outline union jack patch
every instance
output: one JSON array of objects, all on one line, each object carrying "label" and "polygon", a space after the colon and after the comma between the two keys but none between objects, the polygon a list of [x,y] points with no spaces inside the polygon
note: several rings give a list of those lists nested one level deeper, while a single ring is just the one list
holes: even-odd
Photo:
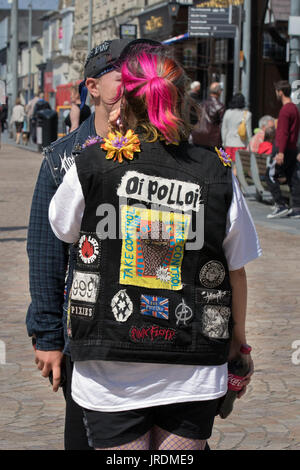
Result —
[{"label": "union jack patch", "polygon": [[168,320],[169,318],[169,299],[167,298],[156,297],[156,296],[141,295],[141,314],[152,317],[157,318]]}]

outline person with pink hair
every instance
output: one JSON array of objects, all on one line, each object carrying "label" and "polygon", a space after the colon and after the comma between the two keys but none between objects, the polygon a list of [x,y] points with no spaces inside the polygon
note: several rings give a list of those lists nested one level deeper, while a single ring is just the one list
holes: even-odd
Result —
[{"label": "person with pink hair", "polygon": [[[49,218],[53,231],[59,239],[76,244],[77,254],[69,300],[68,331],[74,368],[72,382],[72,397],[83,409],[87,431],[92,447],[101,450],[205,450],[223,398],[227,392],[227,362],[237,354],[246,341],[245,333],[247,286],[244,265],[262,254],[254,225],[230,166],[230,160],[223,150],[195,147],[187,143],[191,128],[185,115],[187,80],[183,70],[166,50],[145,50],[127,59],[120,68],[120,86],[115,102],[120,104],[112,119],[111,129],[103,140],[87,146],[68,172],[50,204]],[[248,355],[248,371],[238,397],[244,394],[253,372],[253,361]]]}]

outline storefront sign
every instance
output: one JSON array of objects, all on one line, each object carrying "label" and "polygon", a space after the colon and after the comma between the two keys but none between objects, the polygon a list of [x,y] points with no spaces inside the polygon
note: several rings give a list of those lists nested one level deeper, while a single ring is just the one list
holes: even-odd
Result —
[{"label": "storefront sign", "polygon": [[244,2],[244,0],[212,0],[204,1],[198,0],[198,1],[195,6],[197,7],[206,8],[206,7],[211,8],[226,8],[232,5],[235,6],[242,5]]},{"label": "storefront sign", "polygon": [[141,37],[145,37],[159,40],[167,38],[172,34],[172,27],[173,21],[169,14],[169,10],[167,5],[156,9],[152,9],[149,12],[145,11],[139,15],[139,19],[141,32]]},{"label": "storefront sign", "polygon": [[152,17],[150,19],[146,21],[145,25],[145,29],[150,32],[154,31],[163,27],[164,23],[163,21],[163,17],[159,16],[161,17],[150,16]]},{"label": "storefront sign", "polygon": [[137,25],[133,24],[124,24],[120,25],[120,38],[123,39],[123,38],[128,39],[136,39],[137,37]]}]

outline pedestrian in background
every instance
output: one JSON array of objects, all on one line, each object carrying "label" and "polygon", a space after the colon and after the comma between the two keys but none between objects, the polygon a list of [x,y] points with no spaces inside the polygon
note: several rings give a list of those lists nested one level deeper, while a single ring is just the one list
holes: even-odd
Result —
[{"label": "pedestrian in background", "polygon": [[254,132],[254,134],[249,143],[248,148],[251,152],[257,153],[258,151],[259,145],[264,141],[265,131],[268,128],[273,127],[275,130],[275,120],[273,117],[269,115],[265,115],[259,120],[258,125],[259,127],[257,132]]},{"label": "pedestrian in background", "polygon": [[14,108],[13,106],[12,115],[10,121],[11,125],[15,124],[16,136],[16,143],[19,144],[23,127],[25,114],[24,106],[21,103],[21,102],[20,98],[17,98],[16,101]]},{"label": "pedestrian in background", "polygon": [[190,93],[189,93],[191,101],[189,104],[190,110],[190,122],[193,127],[197,122],[199,118],[200,114],[200,110],[199,108],[201,100],[200,96],[201,84],[199,81],[195,81],[191,83],[190,88]]},{"label": "pedestrian in background", "polygon": [[222,142],[221,133],[221,127],[223,118],[225,111],[225,106],[220,100],[220,96],[222,92],[222,84],[215,82],[210,85],[208,99],[200,104],[200,116],[198,121],[192,131],[192,135],[193,143],[197,145],[213,147],[220,147]]},{"label": "pedestrian in background", "polygon": [[65,123],[68,128],[69,126],[69,132],[71,132],[77,128],[91,115],[91,112],[89,106],[85,104],[81,106],[81,103],[79,91],[79,86],[74,84],[71,88],[71,109],[69,115],[65,119]]},{"label": "pedestrian in background", "polygon": [[256,153],[260,154],[271,155],[273,150],[273,148],[275,141],[276,132],[275,127],[269,127],[265,129],[264,141],[259,145],[258,152]]},{"label": "pedestrian in background", "polygon": [[31,122],[35,105],[38,101],[39,100],[39,96],[38,93],[35,93],[33,98],[29,101],[25,107],[25,110],[27,118],[28,130],[29,134],[31,134],[32,130],[32,124]]},{"label": "pedestrian in background", "polygon": [[[292,102],[291,95],[291,86],[289,82],[284,80],[275,83],[275,90],[277,99],[283,104],[279,114],[278,119],[276,133],[276,146],[277,152],[274,158],[275,166],[270,167],[270,177],[267,181],[271,192],[275,201],[275,210],[266,217],[271,218],[280,217],[286,215],[290,218],[300,218],[300,180],[298,176],[298,163],[297,158],[298,152],[297,148],[300,126],[300,116],[297,106]],[[292,199],[292,206],[290,209],[283,198],[277,181],[278,177],[282,177],[282,173],[285,175],[287,183],[290,188]]]},{"label": "pedestrian in background", "polygon": [[8,113],[7,99],[6,97],[6,102],[1,104],[0,109],[0,119],[1,131],[4,132],[4,131],[7,127],[7,122],[6,124]]},{"label": "pedestrian in background", "polygon": [[222,140],[225,150],[230,156],[233,162],[235,162],[235,154],[237,150],[245,150],[252,136],[252,129],[251,125],[252,121],[252,113],[246,109],[244,96],[240,93],[236,93],[232,98],[226,111],[222,122],[222,126],[221,130],[222,134]]}]

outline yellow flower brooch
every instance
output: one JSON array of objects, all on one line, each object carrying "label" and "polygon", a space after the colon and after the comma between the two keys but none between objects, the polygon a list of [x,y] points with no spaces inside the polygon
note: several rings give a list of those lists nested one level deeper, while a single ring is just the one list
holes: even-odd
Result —
[{"label": "yellow flower brooch", "polygon": [[215,150],[218,155],[224,166],[231,166],[232,160],[230,156],[221,148],[219,150],[216,146],[215,149]]},{"label": "yellow flower brooch", "polygon": [[102,149],[107,151],[106,159],[114,159],[114,161],[118,160],[119,164],[123,162],[123,157],[129,160],[133,160],[135,152],[140,152],[140,142],[138,136],[134,134],[133,130],[129,129],[124,136],[120,132],[116,131],[115,133],[111,132],[108,133],[108,138],[103,139],[104,143],[100,145]]}]

